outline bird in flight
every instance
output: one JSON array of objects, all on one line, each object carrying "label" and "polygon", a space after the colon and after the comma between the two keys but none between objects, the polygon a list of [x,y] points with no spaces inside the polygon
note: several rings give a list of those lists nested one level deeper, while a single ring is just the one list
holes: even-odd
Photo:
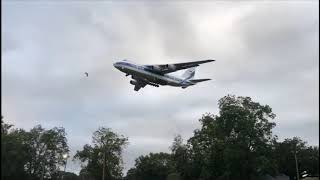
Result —
[{"label": "bird in flight", "polygon": [[85,74],[88,78],[88,72],[85,72]]}]

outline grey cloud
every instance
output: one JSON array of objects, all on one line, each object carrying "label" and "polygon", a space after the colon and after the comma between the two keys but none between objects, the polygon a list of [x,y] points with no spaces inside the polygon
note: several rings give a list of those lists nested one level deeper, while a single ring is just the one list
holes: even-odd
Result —
[{"label": "grey cloud", "polygon": [[[126,170],[134,165],[134,159],[140,155],[150,152],[168,151],[174,135],[181,134],[185,140],[192,135],[194,129],[200,126],[198,120],[204,112],[218,113],[217,101],[226,94],[233,94],[251,97],[262,104],[269,104],[277,115],[275,133],[282,137],[300,136],[314,145],[318,142],[318,133],[319,115],[317,111],[319,105],[317,93],[319,89],[318,76],[318,28],[319,20],[315,15],[319,11],[313,3],[307,3],[301,7],[293,3],[274,4],[270,3],[149,3],[83,3],[6,3],[4,9],[4,39],[9,50],[2,55],[3,75],[2,105],[3,115],[19,127],[30,128],[39,123],[46,127],[61,126],[66,128],[72,153],[82,148],[84,144],[91,142],[91,135],[100,126],[110,127],[115,131],[128,137],[132,144],[128,146],[124,153],[124,161]],[[141,64],[170,63],[212,58],[218,61],[197,68],[196,78],[210,77],[214,80],[183,90],[171,87],[147,87],[138,92],[134,92],[128,78],[113,68],[112,63],[125,58]],[[79,164],[70,161],[68,169],[76,172],[80,169]],[[83,75],[85,71],[89,72],[88,79]]]},{"label": "grey cloud", "polygon": [[14,50],[18,48],[17,46],[18,46],[16,41],[15,41],[13,37],[12,37],[6,33],[2,33],[2,35],[4,38],[3,37],[2,47],[1,49],[2,53],[8,53],[6,52]]}]

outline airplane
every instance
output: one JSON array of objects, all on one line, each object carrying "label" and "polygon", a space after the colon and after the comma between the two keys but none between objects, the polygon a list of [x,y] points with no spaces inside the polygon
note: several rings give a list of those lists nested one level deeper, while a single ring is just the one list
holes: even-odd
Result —
[{"label": "airplane", "polygon": [[[197,61],[191,62],[171,64],[149,65],[138,65],[133,63],[126,60],[120,61],[113,64],[115,68],[123,72],[128,76],[131,75],[132,81],[131,79],[130,84],[134,85],[134,91],[138,91],[143,88],[147,85],[152,85],[150,86],[158,87],[161,85],[167,85],[171,86],[180,87],[184,89],[190,86],[192,86],[200,82],[211,80],[212,79],[193,79],[195,74],[195,68],[201,64],[211,62],[216,60],[207,60]],[[167,74],[177,71],[182,70],[187,69],[182,75],[183,76],[179,77]]]}]

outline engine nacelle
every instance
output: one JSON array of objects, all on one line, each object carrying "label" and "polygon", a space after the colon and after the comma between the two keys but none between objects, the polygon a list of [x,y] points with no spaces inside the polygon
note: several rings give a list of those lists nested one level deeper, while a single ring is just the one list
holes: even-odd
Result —
[{"label": "engine nacelle", "polygon": [[151,67],[154,69],[152,70],[159,71],[161,70],[160,66],[155,65]]},{"label": "engine nacelle", "polygon": [[172,64],[168,64],[167,66],[169,70],[175,70],[176,68],[176,66]]},{"label": "engine nacelle", "polygon": [[136,80],[132,80],[131,79],[130,84],[135,85],[137,85],[138,82]]}]

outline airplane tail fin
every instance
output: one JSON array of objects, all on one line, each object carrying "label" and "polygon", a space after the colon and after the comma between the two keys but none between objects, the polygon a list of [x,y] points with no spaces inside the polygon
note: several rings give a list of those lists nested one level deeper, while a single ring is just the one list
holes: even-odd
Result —
[{"label": "airplane tail fin", "polygon": [[185,80],[193,79],[195,74],[195,67],[193,67],[188,69],[182,74],[182,78]]},{"label": "airplane tail fin", "polygon": [[210,80],[212,79],[193,79],[189,81],[192,81],[190,82],[196,83]]}]

